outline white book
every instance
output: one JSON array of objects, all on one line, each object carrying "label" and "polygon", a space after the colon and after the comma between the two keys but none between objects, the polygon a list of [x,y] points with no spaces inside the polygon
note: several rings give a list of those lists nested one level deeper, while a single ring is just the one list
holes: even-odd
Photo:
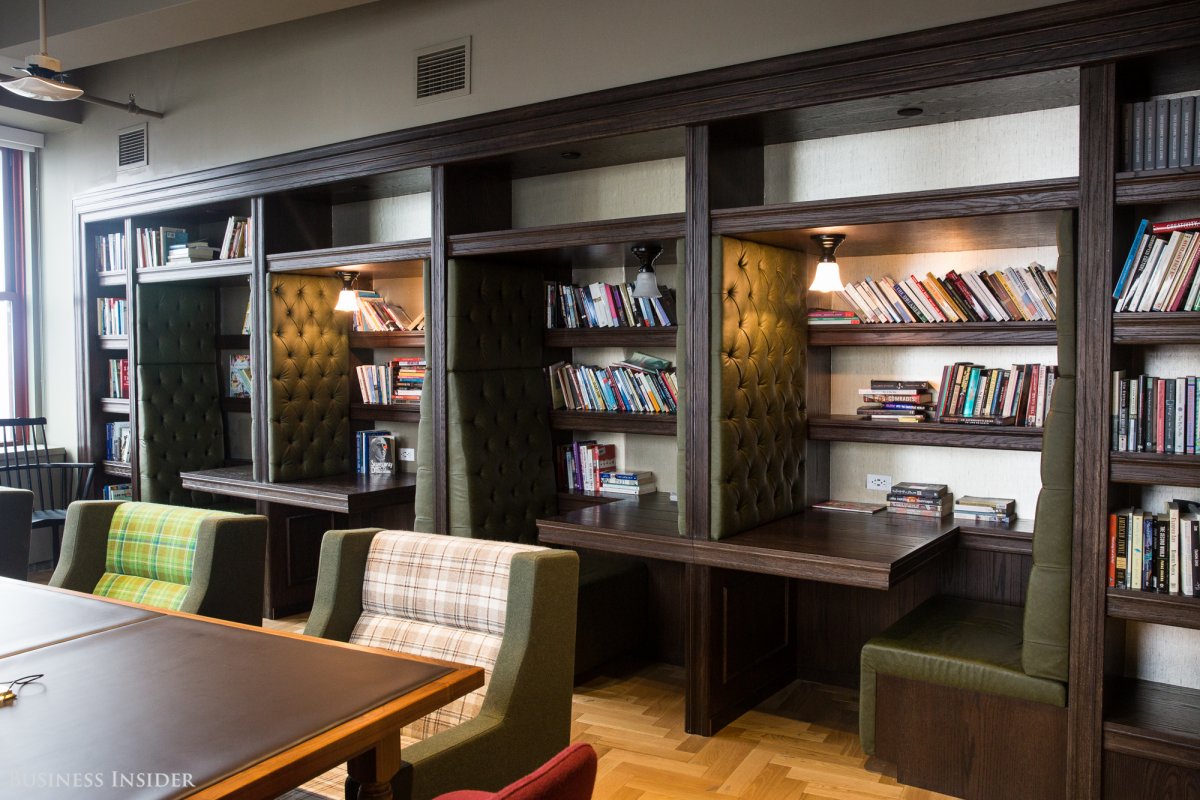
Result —
[{"label": "white book", "polygon": [[1183,255],[1190,243],[1190,235],[1176,230],[1171,236],[1163,256],[1164,265],[1163,276],[1151,306],[1152,311],[1162,311],[1170,293],[1174,286],[1179,272]]},{"label": "white book", "polygon": [[892,306],[876,281],[868,276],[865,282],[867,289],[872,293],[877,305],[882,312],[886,322],[903,322],[904,320]]},{"label": "white book", "polygon": [[899,282],[900,284],[914,301],[918,304],[929,320],[937,322],[942,320],[942,315],[931,306],[923,291],[916,284],[916,280],[912,275]]},{"label": "white book", "polygon": [[1155,236],[1150,246],[1150,252],[1146,265],[1136,279],[1128,301],[1123,308],[1118,309],[1124,311],[1136,311],[1154,272],[1165,241]]},{"label": "white book", "polygon": [[993,321],[1006,321],[1008,316],[997,302],[977,271],[964,272],[959,274],[966,281]]},{"label": "white book", "polygon": [[1181,593],[1186,596],[1195,596],[1195,567],[1193,563],[1193,552],[1195,544],[1195,535],[1192,524],[1200,519],[1200,515],[1193,513],[1181,514],[1179,536],[1180,570],[1180,583]]},{"label": "white book", "polygon": [[1129,526],[1130,538],[1128,550],[1129,557],[1127,573],[1129,588],[1135,590],[1142,590],[1142,574],[1144,559],[1144,538],[1143,534],[1144,516],[1143,509],[1135,508],[1131,516],[1131,522]]},{"label": "white book", "polygon": [[892,279],[884,277],[880,282],[882,290],[897,313],[905,322],[915,322],[917,321],[895,291],[892,285]]},{"label": "white book", "polygon": [[856,287],[860,295],[869,306],[873,313],[873,317],[877,322],[884,323],[892,321],[891,316],[886,313],[879,304],[879,301],[875,294],[870,288],[870,280],[863,280]]},{"label": "white book", "polygon": [[1167,566],[1168,592],[1172,594],[1179,594],[1180,564],[1179,565],[1180,545],[1179,529],[1180,525],[1180,511],[1178,502],[1169,502],[1168,507],[1168,541],[1167,556],[1168,562]]},{"label": "white book", "polygon": [[1156,248],[1154,268],[1148,278],[1135,310],[1141,312],[1147,312],[1151,310],[1159,289],[1166,275],[1173,251],[1173,246],[1178,240],[1178,232],[1174,232],[1161,246]]}]

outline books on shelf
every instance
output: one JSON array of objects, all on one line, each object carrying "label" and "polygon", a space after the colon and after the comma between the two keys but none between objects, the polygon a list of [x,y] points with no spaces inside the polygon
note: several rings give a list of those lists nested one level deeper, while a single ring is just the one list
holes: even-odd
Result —
[{"label": "books on shelf", "polygon": [[1167,312],[1200,310],[1200,217],[1151,223],[1146,219],[1141,220],[1114,288],[1115,310],[1119,312]]},{"label": "books on shelf", "polygon": [[[352,331],[377,332],[419,330],[417,323],[401,306],[388,303],[375,291],[367,290],[356,290],[357,302],[351,321]],[[423,323],[423,314],[418,322]]]},{"label": "books on shelf", "polygon": [[1173,454],[1195,454],[1200,452],[1200,379],[1195,376],[1164,378],[1143,375],[1128,379],[1124,369],[1113,372],[1113,392],[1110,425],[1111,448],[1113,452],[1139,452]]},{"label": "books on shelf", "polygon": [[252,385],[251,374],[251,354],[231,354],[229,358],[229,398],[250,398]]},{"label": "books on shelf", "polygon": [[953,508],[954,518],[971,519],[983,522],[992,522],[1004,524],[1010,523],[1017,518],[1015,510],[1016,504],[1016,499],[973,496],[963,496],[958,499]]},{"label": "books on shelf", "polygon": [[1156,514],[1134,507],[1117,510],[1109,515],[1107,579],[1108,587],[1196,597],[1200,597],[1200,502],[1185,500],[1173,500],[1168,502],[1164,513]]},{"label": "books on shelf", "polygon": [[887,507],[890,512],[923,517],[940,518],[950,515],[953,509],[954,496],[945,484],[939,484],[912,482],[900,482],[893,485],[887,496]]},{"label": "books on shelf", "polygon": [[852,311],[845,311],[815,308],[810,308],[807,312],[807,324],[812,325],[854,325],[861,324],[861,319]]},{"label": "books on shelf", "polygon": [[426,360],[422,357],[404,357],[392,359],[388,364],[362,365],[355,368],[363,403],[371,404],[419,404],[427,367]]},{"label": "books on shelf", "polygon": [[814,503],[811,508],[843,512],[873,514],[886,509],[885,505],[863,502],[832,500]]},{"label": "books on shelf", "polygon": [[156,228],[135,228],[135,265],[139,269],[166,265],[168,259],[168,253],[178,246],[188,247],[188,232],[182,228],[163,226]]},{"label": "books on shelf", "polygon": [[218,258],[222,259],[243,258],[247,256],[247,248],[251,233],[251,222],[248,218],[237,216],[232,216],[228,218]]},{"label": "books on shelf", "polygon": [[131,456],[131,430],[129,421],[119,421],[105,424],[105,460],[129,463]]},{"label": "books on shelf", "polygon": [[102,487],[102,499],[107,500],[132,501],[132,487],[130,483],[119,483],[115,484],[107,484]]},{"label": "books on shelf", "polygon": [[1200,165],[1200,137],[1197,132],[1197,108],[1200,104],[1197,95],[1173,98],[1153,98],[1123,105],[1121,124],[1121,171],[1151,170]]},{"label": "books on shelf", "polygon": [[127,269],[127,253],[125,245],[125,236],[123,232],[95,235],[94,242],[95,264],[98,272],[103,273],[123,271]]},{"label": "books on shelf", "polygon": [[1057,365],[1015,364],[1009,369],[992,368],[968,362],[957,362],[943,368],[941,383],[936,409],[938,422],[957,424],[1042,427],[1057,377]]},{"label": "books on shelf", "polygon": [[913,275],[898,281],[889,277],[846,283],[839,296],[866,323],[909,323],[1039,321],[1054,321],[1057,314],[1057,273],[1035,262],[1025,267],[957,272],[952,270],[940,278],[929,272],[924,280]]},{"label": "books on shelf", "polygon": [[396,437],[389,430],[366,430],[357,432],[355,436],[356,450],[356,473],[374,475],[383,474],[392,475],[395,470],[397,447]]},{"label": "books on shelf", "polygon": [[126,336],[126,312],[127,304],[125,298],[105,298],[97,298],[97,310],[98,334],[102,336]]},{"label": "books on shelf", "polygon": [[[675,370],[664,360],[637,354],[630,359],[605,367],[558,362],[545,368],[553,408],[605,412],[675,414],[677,407],[679,389]],[[657,368],[641,366],[648,363],[660,363],[669,365]]]},{"label": "books on shelf", "polygon": [[213,260],[217,253],[217,249],[208,245],[206,241],[171,246],[167,256],[167,263],[171,265],[203,262]]},{"label": "books on shelf", "polygon": [[109,359],[108,364],[106,396],[112,398],[129,399],[129,381],[128,358],[123,359]]},{"label": "books on shelf", "polygon": [[[616,472],[616,444],[601,444],[592,439],[556,446],[555,469],[559,487],[565,491],[593,493],[600,492],[604,481],[601,474],[609,474],[609,482],[613,481],[612,475]],[[627,486],[634,491],[628,493],[636,494],[641,487],[651,485],[642,483],[639,477],[635,482],[617,484],[623,488]],[[637,475],[639,473],[624,473]]]},{"label": "books on shelf", "polygon": [[545,324],[547,329],[564,328],[650,327],[676,325],[674,291],[667,286],[659,286],[662,296],[658,298],[637,298],[633,296],[633,284],[620,283],[610,284],[599,282],[586,285],[580,285],[548,281],[545,285]]},{"label": "books on shelf", "polygon": [[877,380],[873,379],[869,388],[859,390],[860,404],[856,412],[861,419],[882,420],[904,422],[922,422],[928,420],[933,410],[933,388],[927,381],[909,381]]}]

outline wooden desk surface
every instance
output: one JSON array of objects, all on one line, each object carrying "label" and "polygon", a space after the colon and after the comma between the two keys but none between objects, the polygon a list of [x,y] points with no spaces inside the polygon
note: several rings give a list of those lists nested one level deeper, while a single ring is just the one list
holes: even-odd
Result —
[{"label": "wooden desk surface", "polygon": [[155,611],[136,607],[96,602],[90,598],[12,579],[0,578],[0,656],[11,655],[51,644],[161,616]]},{"label": "wooden desk surface", "polygon": [[251,465],[239,465],[206,470],[180,472],[183,488],[221,495],[273,502],[293,506],[347,514],[351,514],[400,503],[410,502],[415,498],[416,476],[411,473],[396,473],[391,476],[347,474],[289,482],[265,482],[253,480]]}]

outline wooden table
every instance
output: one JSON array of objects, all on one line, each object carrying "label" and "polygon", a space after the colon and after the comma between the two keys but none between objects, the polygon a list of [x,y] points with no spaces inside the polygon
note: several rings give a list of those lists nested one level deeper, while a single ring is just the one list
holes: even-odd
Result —
[{"label": "wooden table", "polygon": [[[0,596],[29,609],[56,607],[62,618],[45,629],[44,641],[0,658],[0,675],[6,679],[42,672],[46,677],[22,690],[14,704],[0,709],[4,746],[0,759],[0,797],[27,800],[73,796],[92,798],[272,798],[343,762],[363,785],[362,797],[391,797],[390,781],[400,766],[399,729],[484,683],[481,669],[174,613],[152,610],[0,578]],[[77,617],[74,637],[63,639],[65,608]],[[128,613],[120,623],[80,633],[98,621]]]},{"label": "wooden table", "polygon": [[348,474],[290,482],[267,482],[254,480],[250,464],[215,469],[180,472],[182,486],[187,489],[255,501],[257,512],[268,517],[267,571],[264,616],[273,619],[308,610],[313,599],[321,538],[326,530],[372,526],[411,529],[416,480],[412,473],[398,473],[389,476]]}]

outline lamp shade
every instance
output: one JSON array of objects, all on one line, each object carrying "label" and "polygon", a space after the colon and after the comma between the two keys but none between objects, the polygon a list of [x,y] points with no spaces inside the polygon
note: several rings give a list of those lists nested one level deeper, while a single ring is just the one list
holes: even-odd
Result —
[{"label": "lamp shade", "polygon": [[32,99],[45,101],[58,102],[76,99],[83,94],[83,90],[70,84],[32,75],[1,82],[0,86],[15,94]]},{"label": "lamp shade", "polygon": [[636,298],[657,298],[662,296],[659,288],[657,282],[656,274],[652,271],[645,271],[637,273],[632,296]]},{"label": "lamp shade", "polygon": [[354,290],[347,288],[343,288],[339,293],[337,302],[334,308],[335,311],[341,311],[352,312],[357,310],[358,306],[357,294]]},{"label": "lamp shade", "polygon": [[840,277],[840,270],[837,261],[823,261],[818,263],[816,272],[813,282],[809,287],[809,291],[820,292],[827,292],[842,291],[844,287]]}]

